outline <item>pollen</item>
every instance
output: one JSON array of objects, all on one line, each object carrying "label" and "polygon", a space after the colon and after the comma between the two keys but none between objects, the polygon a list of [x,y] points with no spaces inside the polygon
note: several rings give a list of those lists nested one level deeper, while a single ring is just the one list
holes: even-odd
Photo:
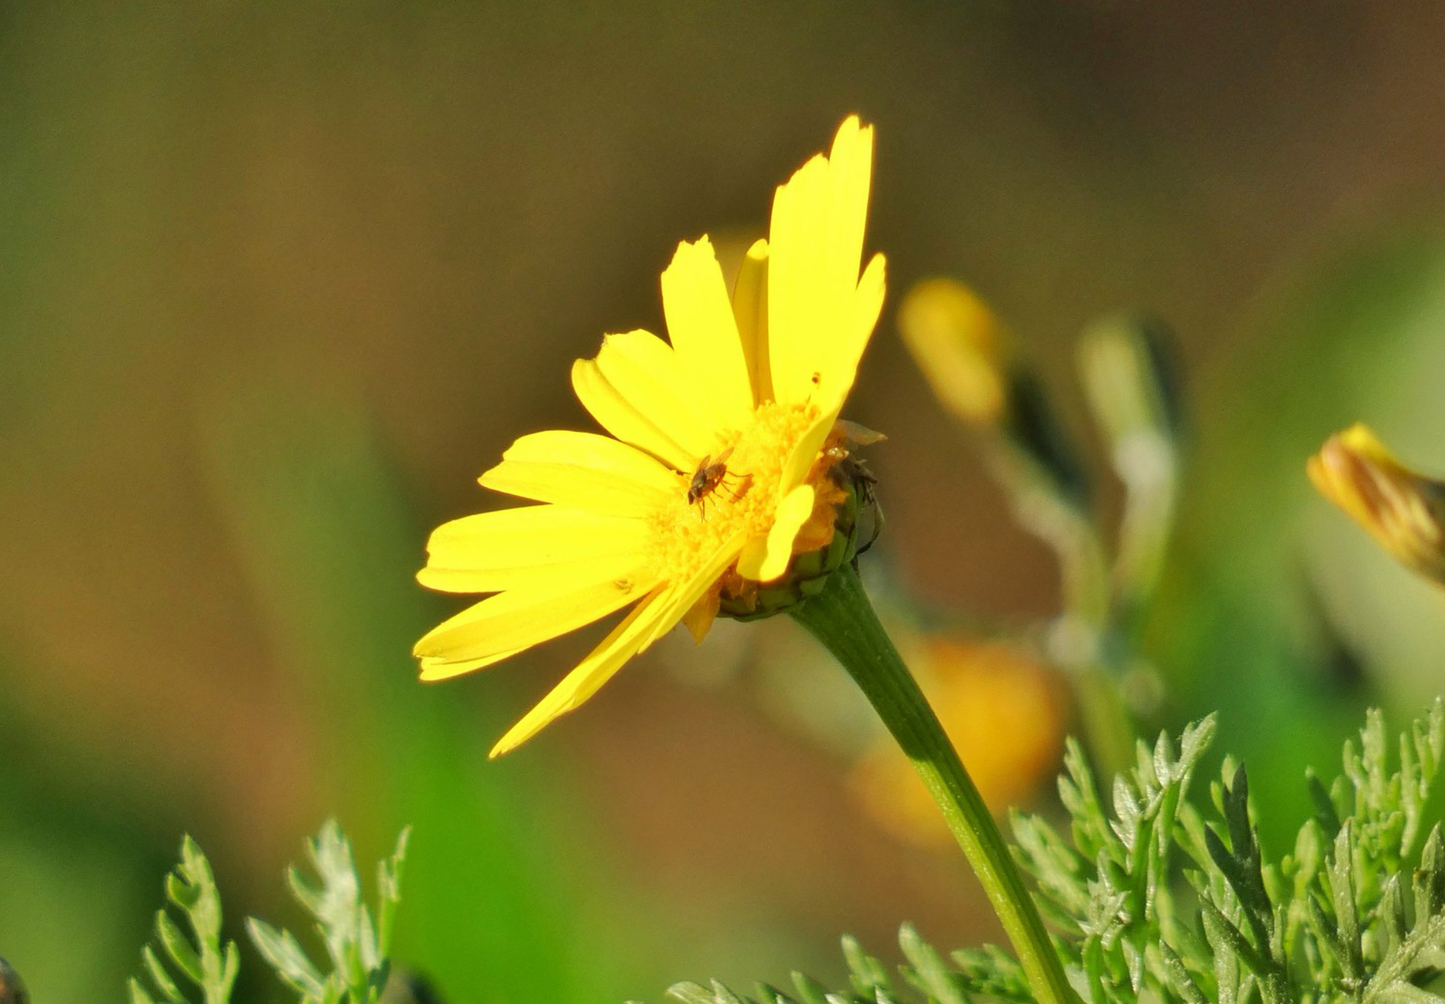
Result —
[{"label": "pollen", "polygon": [[705,497],[690,503],[687,498],[693,471],[679,472],[677,492],[672,503],[655,511],[650,518],[649,569],[663,579],[690,576],[728,541],[766,536],[775,521],[784,469],[790,455],[819,413],[814,405],[786,406],[768,401],[753,411],[751,423],[744,429],[720,436],[718,449],[712,456],[728,453],[719,485]]}]

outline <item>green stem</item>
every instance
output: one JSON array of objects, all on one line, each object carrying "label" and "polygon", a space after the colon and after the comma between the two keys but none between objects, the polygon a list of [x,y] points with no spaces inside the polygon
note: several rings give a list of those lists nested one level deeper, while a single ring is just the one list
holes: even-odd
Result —
[{"label": "green stem", "polygon": [[1119,668],[1105,657],[1106,634],[1112,630],[1112,599],[1110,573],[1104,549],[1091,517],[1078,501],[1061,488],[1060,480],[1025,443],[1002,435],[992,442],[987,456],[995,479],[1009,492],[1016,517],[1022,526],[1052,548],[1059,562],[1062,590],[1062,624],[1068,629],[1062,646],[1053,654],[1059,665],[1067,670],[1089,746],[1106,777],[1127,769],[1133,764],[1135,729],[1120,692]]},{"label": "green stem", "polygon": [[991,815],[919,687],[880,624],[855,570],[846,564],[830,574],[822,591],[791,610],[792,615],[828,648],[857,683],[922,778],[981,883],[1020,960],[1038,1004],[1078,1004],[1039,915]]}]

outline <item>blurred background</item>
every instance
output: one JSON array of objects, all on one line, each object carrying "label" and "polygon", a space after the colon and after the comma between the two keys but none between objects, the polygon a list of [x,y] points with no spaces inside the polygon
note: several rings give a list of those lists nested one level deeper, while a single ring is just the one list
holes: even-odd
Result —
[{"label": "blurred background", "polygon": [[[328,814],[343,822],[368,869],[407,821],[415,825],[396,952],[456,1002],[656,1000],[675,979],[783,980],[792,967],[836,977],[841,931],[886,955],[901,920],[946,945],[997,937],[959,855],[885,826],[862,810],[886,774],[859,765],[851,697],[822,727],[795,714],[801,682],[833,677],[791,622],[719,630],[699,649],[673,638],[521,753],[487,764],[488,746],[586,650],[585,633],[442,686],[417,684],[410,643],[459,604],[414,585],[430,526],[496,504],[473,483],[516,435],[548,427],[590,428],[566,380],[571,359],[595,353],[602,332],[661,326],[657,278],[679,240],[707,232],[741,241],[764,231],[772,191],[855,110],[878,126],[870,245],[890,256],[890,297],[847,415],[890,436],[869,452],[889,524],[868,562],[891,606],[981,625],[1038,624],[1059,609],[1052,554],[1025,532],[900,345],[893,307],[910,284],[930,274],[960,278],[993,305],[1039,373],[1092,470],[1103,471],[1074,371],[1074,338],[1087,323],[1118,308],[1149,308],[1175,329],[1187,418],[1179,528],[1141,644],[1161,687],[1151,729],[1221,711],[1221,747],[1243,755],[1266,819],[1284,833],[1304,809],[1303,767],[1333,775],[1341,741],[1374,702],[1401,722],[1441,688],[1445,627],[1438,593],[1400,569],[1307,487],[1302,464],[1328,433],[1360,418],[1417,465],[1445,470],[1445,9],[1430,1],[1199,5],[1116,2],[569,4],[0,4],[0,948],[44,1004],[122,994],[184,831],[213,856],[234,937],[248,912],[295,925],[280,873]],[[1029,666],[961,684],[964,707],[1003,708],[1037,734],[1017,757],[982,715],[973,756],[1003,802],[1049,809],[1059,738],[1072,719],[1044,669]],[[284,999],[248,953],[238,1000]],[[1101,473],[1094,496],[1108,538],[1119,490]]]}]

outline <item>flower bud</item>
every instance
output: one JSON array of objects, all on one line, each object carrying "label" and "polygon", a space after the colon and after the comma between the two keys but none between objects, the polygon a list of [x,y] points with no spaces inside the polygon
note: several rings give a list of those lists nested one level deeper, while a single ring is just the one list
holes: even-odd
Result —
[{"label": "flower bud", "polygon": [[1010,456],[1003,461],[1015,469],[1007,476],[1046,484],[1049,493],[1080,505],[1089,494],[1089,487],[1071,443],[1055,416],[1048,395],[1032,369],[1011,353],[1006,332],[994,312],[966,286],[945,278],[921,281],[910,290],[899,310],[899,326],[904,339],[939,400],[964,423],[995,435]]},{"label": "flower bud", "polygon": [[1178,432],[1180,410],[1172,361],[1169,356],[1169,333],[1157,319],[1132,315],[1118,315],[1096,322],[1086,330],[1078,346],[1079,367],[1088,402],[1119,461],[1138,448],[1140,440],[1157,439],[1168,443]]},{"label": "flower bud", "polygon": [[1317,489],[1363,526],[1383,548],[1416,572],[1445,585],[1445,482],[1424,476],[1402,465],[1366,426],[1359,423],[1329,438],[1307,465],[1308,474]]},{"label": "flower bud", "polygon": [[900,307],[898,321],[903,338],[941,403],[969,423],[991,423],[997,421],[1005,410],[1008,394],[1004,362],[1004,337],[997,316],[970,289],[949,279],[938,278],[920,282],[911,289]]}]

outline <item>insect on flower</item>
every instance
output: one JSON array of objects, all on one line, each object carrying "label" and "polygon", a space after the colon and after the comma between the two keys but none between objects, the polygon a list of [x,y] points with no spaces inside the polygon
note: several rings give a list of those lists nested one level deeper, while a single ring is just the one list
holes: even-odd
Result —
[{"label": "insect on flower", "polygon": [[[733,447],[728,447],[714,461],[710,455],[704,455],[693,474],[686,493],[688,505],[699,505],[700,518],[705,518],[706,499],[726,480],[731,480],[726,464],[733,451]],[[733,501],[740,500],[750,486],[750,476],[743,476],[741,485],[731,496]]]},{"label": "insect on flower", "polygon": [[695,504],[704,499],[716,489],[726,475],[726,461],[732,453],[731,447],[719,454],[716,461],[711,461],[711,455],[704,455],[693,474],[687,493],[687,500],[690,505]]}]

